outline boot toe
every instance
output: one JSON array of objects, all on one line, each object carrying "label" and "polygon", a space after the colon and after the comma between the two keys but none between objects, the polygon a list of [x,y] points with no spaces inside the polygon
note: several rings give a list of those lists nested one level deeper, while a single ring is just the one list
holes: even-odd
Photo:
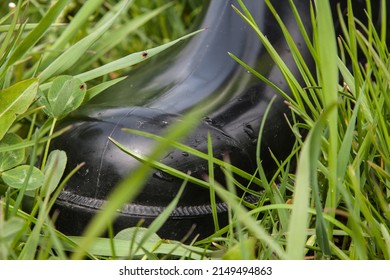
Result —
[{"label": "boot toe", "polygon": [[[59,229],[68,234],[80,234],[91,217],[102,208],[105,200],[110,193],[121,180],[135,171],[141,163],[121,150],[108,139],[111,137],[135,153],[141,156],[148,156],[151,151],[156,144],[155,140],[126,132],[122,128],[129,128],[163,136],[169,125],[181,119],[179,115],[166,113],[159,110],[141,107],[134,107],[124,109],[111,109],[92,117],[76,121],[72,120],[73,128],[55,140],[53,144],[53,148],[67,151],[69,160],[68,165],[70,170],[81,162],[85,162],[85,166],[72,177],[61,193],[56,203],[56,208],[60,213],[57,223]],[[152,169],[150,176],[146,178],[144,187],[137,197],[123,207],[117,220],[114,224],[114,228],[120,229],[137,225],[142,218],[145,226],[151,223],[165,208],[177,194],[183,180],[158,169]],[[197,226],[195,232],[204,236],[212,233],[213,225],[212,213],[209,190],[203,186],[188,183],[177,207],[159,233],[162,237],[177,239],[187,234],[193,226]],[[213,142],[213,155],[221,160],[226,153],[233,163],[244,170],[253,170],[253,165],[249,157],[236,141],[223,132],[206,121],[202,121],[192,134],[183,140],[184,144],[207,154],[207,135],[210,134]],[[159,162],[201,180],[208,174],[208,161],[180,150],[172,148],[160,158]],[[222,224],[226,221],[227,207],[223,202],[217,201],[217,208]],[[223,183],[225,178],[223,173],[217,165],[214,170],[216,180]],[[175,226],[179,223],[180,227]]]}]

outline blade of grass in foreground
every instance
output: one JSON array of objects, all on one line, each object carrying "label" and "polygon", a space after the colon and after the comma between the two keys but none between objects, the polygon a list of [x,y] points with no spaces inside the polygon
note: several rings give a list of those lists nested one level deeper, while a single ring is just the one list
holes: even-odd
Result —
[{"label": "blade of grass in foreground", "polygon": [[69,41],[73,38],[75,33],[77,33],[80,28],[87,22],[89,18],[97,9],[101,7],[101,5],[104,0],[88,0],[83,4],[81,8],[77,13],[72,19],[67,27],[55,41],[50,48],[51,51],[47,52],[47,55],[43,57],[43,59],[41,63],[41,67],[47,67],[49,64],[58,54],[56,51],[61,49],[68,44]]},{"label": "blade of grass in foreground", "polygon": [[39,76],[41,82],[45,81],[51,77],[58,74],[62,73],[68,69],[81,58],[90,47],[94,43],[109,29],[118,17],[122,11],[126,8],[129,2],[128,0],[123,0],[121,9],[108,21],[98,29],[72,46],[59,56],[42,71]]},{"label": "blade of grass in foreground", "polygon": [[86,56],[81,59],[72,69],[77,69],[78,73],[80,73],[92,68],[95,62],[103,57],[109,51],[115,49],[116,46],[123,42],[123,38],[128,38],[131,33],[136,31],[147,22],[154,18],[160,14],[173,4],[173,2],[170,2],[162,6],[151,11],[136,17],[130,20],[123,25],[119,28],[110,30],[110,32],[103,35],[97,43],[93,47],[94,56]]},{"label": "blade of grass in foreground", "polygon": [[[177,43],[188,38],[197,34],[203,31],[205,29],[201,29],[179,38],[175,40],[154,48],[144,51],[137,52],[111,62],[102,66],[86,72],[76,75],[75,77],[80,79],[84,82],[86,82],[93,79],[127,67],[129,67],[141,62],[152,57],[165,50]],[[40,85],[40,90],[47,90],[50,86],[52,82],[48,82]]]},{"label": "blade of grass in foreground", "polygon": [[[150,252],[154,254],[158,254],[182,257],[191,253],[191,259],[202,259],[205,254],[212,253],[207,250],[193,246],[189,246],[181,244],[177,244],[176,242],[168,243],[159,243],[154,240],[147,240],[139,250],[131,252],[134,257],[142,257],[146,255]],[[96,238],[88,250],[89,255],[102,256],[112,256],[112,250],[109,238]],[[129,248],[134,247],[134,245],[138,245],[138,242],[134,242],[137,244],[132,244],[132,241],[127,240],[115,239],[114,242],[116,257],[122,257],[127,258],[129,255]],[[86,237],[72,237],[69,238],[75,243],[81,246],[85,241]],[[67,251],[75,252],[75,246],[71,246],[68,244],[63,245]]]},{"label": "blade of grass in foreground", "polygon": [[24,54],[39,41],[39,40],[49,29],[49,28],[54,22],[60,13],[64,10],[65,6],[69,3],[69,0],[58,0],[50,9],[42,19],[41,19],[39,23],[26,37],[17,47],[6,64],[11,65],[24,56]]},{"label": "blade of grass in foreground", "polygon": [[[293,199],[293,208],[289,223],[287,239],[287,253],[289,259],[304,259],[305,246],[307,238],[308,219],[309,213],[310,189],[313,188],[314,193],[317,194],[316,208],[317,216],[322,216],[320,205],[317,182],[317,168],[318,160],[321,148],[321,143],[323,135],[323,131],[326,125],[326,120],[331,111],[335,109],[335,106],[334,106],[325,111],[309,133],[303,145],[300,155],[297,170]],[[323,232],[323,223],[318,225]],[[327,243],[327,238],[322,241]],[[324,245],[326,249],[329,245]]]},{"label": "blade of grass in foreground", "polygon": [[262,241],[281,259],[288,259],[289,255],[285,252],[278,242],[273,239],[268,233],[244,208],[237,200],[235,195],[225,189],[216,182],[214,186],[216,192],[232,209],[236,216],[236,222],[239,222],[246,226],[251,233],[258,239]]},{"label": "blade of grass in foreground", "polygon": [[[322,88],[323,99],[325,102],[325,109],[334,106],[338,100],[338,71],[337,62],[338,60],[336,39],[334,27],[334,23],[330,6],[329,1],[321,0],[316,2],[317,8],[317,30],[316,43],[319,59],[317,66],[319,70],[320,84]],[[337,110],[332,110],[328,117],[329,135],[329,146],[327,154],[328,158],[328,193],[326,203],[326,207],[332,209],[336,209],[337,192],[337,188],[338,142],[338,114]],[[332,226],[327,229],[330,238],[332,235],[333,227]]]},{"label": "blade of grass in foreground", "polygon": [[179,42],[195,35],[204,30],[205,29],[203,29],[196,31],[189,34],[167,43],[157,47],[144,51],[137,52],[129,55],[97,68],[75,76],[83,81],[88,81],[93,79],[118,70],[134,65],[152,57]]},{"label": "blade of grass in foreground", "polygon": [[214,185],[215,180],[214,175],[213,152],[212,139],[210,134],[209,132],[207,136],[208,138],[208,157],[209,155],[208,162],[208,167],[209,171],[208,180],[210,184],[210,189],[209,187],[211,205],[214,224],[215,229],[214,227],[215,232],[216,232],[220,229],[218,219],[217,213],[215,191],[213,187]]},{"label": "blade of grass in foreground", "polygon": [[0,65],[2,65],[4,60],[6,57],[6,50],[9,49],[9,46],[12,40],[12,36],[15,35],[16,31],[22,27],[22,25],[21,24],[17,24],[21,6],[21,2],[19,2],[14,11],[13,17],[12,21],[10,25],[1,25],[0,28],[0,32],[7,32],[7,34],[1,39],[3,40],[0,47]]},{"label": "blade of grass in foreground", "polygon": [[149,238],[159,230],[169,218],[170,214],[173,212],[177,205],[187,184],[187,181],[184,181],[177,194],[175,197],[171,202],[164,210],[150,225],[145,231],[144,235],[142,237],[136,250],[137,251],[147,242]]}]

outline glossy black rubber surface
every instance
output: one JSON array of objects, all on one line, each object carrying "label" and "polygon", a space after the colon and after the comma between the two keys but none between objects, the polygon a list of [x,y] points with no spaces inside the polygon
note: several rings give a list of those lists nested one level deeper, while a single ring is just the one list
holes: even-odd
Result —
[{"label": "glossy black rubber surface", "polygon": [[[259,129],[265,110],[271,99],[277,94],[274,89],[261,82],[232,59],[227,52],[232,53],[253,67],[283,90],[289,93],[289,87],[255,33],[231,7],[236,1],[214,0],[206,4],[198,28],[207,28],[204,32],[144,64],[131,73],[127,79],[96,97],[66,120],[63,125],[74,124],[73,129],[53,141],[53,148],[67,151],[70,170],[82,161],[87,164],[67,184],[56,203],[55,208],[59,213],[56,226],[66,234],[81,234],[88,221],[102,206],[107,196],[119,181],[130,174],[140,163],[124,153],[108,140],[108,136],[141,154],[147,155],[154,144],[152,140],[124,132],[121,128],[131,128],[162,135],[169,125],[179,120],[185,112],[204,101],[215,102],[215,108],[183,142],[191,147],[207,153],[207,133],[211,134],[213,141],[214,156],[220,158],[228,152],[232,164],[248,172],[254,172],[256,167],[255,150]],[[147,226],[175,197],[182,181],[158,170],[153,170],[143,190],[135,200],[125,205],[114,225],[115,231],[138,224],[141,217]],[[177,208],[159,233],[163,238],[180,239],[195,225],[194,233],[205,237],[214,231],[208,190],[190,183],[186,188]],[[290,153],[293,138],[285,118],[289,111],[279,95],[269,114],[261,143],[263,164],[270,173],[275,166],[270,156],[269,149],[279,158],[283,158]],[[263,31],[298,79],[300,77],[278,25],[263,1],[244,1]],[[190,171],[193,176],[201,179],[207,172],[207,162],[178,150],[170,150],[160,161],[183,172]],[[271,1],[293,36],[305,59],[310,63],[310,56],[300,35],[288,2],[279,0]],[[308,1],[295,1],[305,25],[310,26]],[[219,201],[217,207],[221,226],[227,223],[227,206]],[[224,182],[224,174],[216,167],[216,180]]]}]

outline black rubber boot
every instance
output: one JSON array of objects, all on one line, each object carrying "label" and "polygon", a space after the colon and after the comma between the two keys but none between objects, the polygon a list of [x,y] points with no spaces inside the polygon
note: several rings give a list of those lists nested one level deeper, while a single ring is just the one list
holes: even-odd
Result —
[{"label": "black rubber boot", "polygon": [[[74,175],[62,192],[54,207],[59,214],[56,225],[62,232],[72,235],[80,235],[88,222],[103,205],[108,195],[124,177],[130,175],[140,163],[123,152],[108,140],[108,136],[143,155],[147,155],[155,144],[152,140],[124,132],[121,128],[130,128],[163,135],[169,125],[179,120],[184,113],[205,101],[216,102],[215,108],[182,143],[207,153],[207,133],[212,136],[214,157],[221,158],[228,153],[232,164],[250,173],[256,170],[256,142],[260,125],[269,102],[278,93],[249,73],[227,54],[231,52],[271,80],[283,90],[289,92],[288,85],[255,33],[231,7],[236,1],[214,0],[206,4],[198,27],[207,29],[193,38],[148,62],[131,73],[127,79],[96,97],[66,120],[62,125],[73,124],[73,129],[53,141],[53,149],[65,150],[68,155],[69,171],[82,162],[86,163],[85,167]],[[182,184],[182,180],[155,169],[137,198],[124,206],[114,224],[115,231],[136,225],[143,218],[145,227],[152,222],[173,199]],[[158,233],[163,238],[182,239],[195,224],[193,235],[198,234],[203,237],[213,233],[214,227],[211,211],[209,190],[194,184],[189,183],[185,189],[177,208]],[[267,120],[261,143],[263,165],[271,174],[275,166],[269,150],[280,160],[290,153],[294,140],[285,118],[289,111],[282,98],[277,96]],[[296,68],[279,26],[263,1],[246,1],[247,6],[264,33],[299,80],[300,74]],[[178,150],[170,150],[160,161],[167,165],[201,179],[208,173],[206,161]],[[298,45],[304,58],[310,61],[310,54],[306,49],[288,3],[279,0],[272,2]],[[310,27],[309,1],[294,1],[305,25]],[[217,206],[220,226],[227,224],[227,206],[219,200]],[[223,183],[224,175],[217,166],[215,173],[216,180]],[[257,198],[247,195],[248,200]]]}]

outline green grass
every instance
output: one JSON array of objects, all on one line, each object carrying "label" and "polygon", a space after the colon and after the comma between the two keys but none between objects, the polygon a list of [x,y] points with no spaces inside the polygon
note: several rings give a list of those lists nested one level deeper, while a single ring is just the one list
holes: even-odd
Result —
[{"label": "green grass", "polygon": [[[196,1],[178,1],[164,5],[161,0],[152,5],[147,1],[101,1],[89,0],[82,6],[75,1],[59,0],[54,6],[47,6],[21,0],[12,12],[2,2],[0,11],[9,11],[0,16],[0,259],[172,259],[390,259],[390,95],[389,54],[387,44],[386,9],[382,9],[383,15],[382,29],[376,30],[370,21],[356,21],[352,12],[353,1],[348,1],[349,17],[342,22],[342,34],[336,37],[328,2],[319,0],[312,10],[313,36],[309,36],[297,12],[293,13],[316,64],[316,75],[310,71],[283,23],[279,22],[305,83],[299,84],[242,4],[234,9],[253,28],[290,85],[292,96],[288,95],[232,54],[232,58],[284,96],[293,113],[290,125],[296,136],[295,148],[286,160],[278,163],[279,168],[271,178],[267,177],[259,159],[256,174],[249,174],[222,160],[214,158],[211,141],[207,155],[185,146],[178,141],[192,129],[207,108],[193,110],[162,137],[132,130],[128,132],[156,139],[160,142],[146,159],[111,139],[122,150],[145,164],[115,188],[103,212],[93,219],[83,236],[71,237],[58,232],[53,226],[49,211],[62,188],[79,166],[69,174],[63,174],[67,158],[65,153],[47,150],[51,139],[62,132],[56,130],[56,122],[100,92],[120,80],[119,76],[142,60],[141,52],[147,48],[150,58],[187,36],[197,36],[187,31],[199,8]],[[140,191],[151,166],[183,179],[183,189],[188,181],[209,189],[213,207],[216,195],[229,204],[229,225],[221,228],[215,216],[215,235],[185,244],[178,241],[160,239],[155,233],[164,223],[180,197],[180,193],[147,230],[141,227],[127,229],[110,238],[97,238],[115,216],[115,210]],[[157,159],[171,146],[207,160],[210,167],[219,166],[226,174],[226,186],[221,186],[210,171],[208,180],[200,180],[161,164]],[[235,180],[236,175],[264,188],[256,204],[245,203],[236,193],[237,188],[252,192]],[[370,1],[366,1],[369,18],[371,13]],[[112,40],[106,40],[108,27]],[[270,1],[266,1],[270,9],[275,13]],[[82,99],[69,98],[81,94]],[[37,166],[38,158],[42,158],[42,164]],[[265,117],[261,127],[268,124]],[[257,158],[262,157],[258,147]],[[126,188],[130,182],[134,187]]]}]

